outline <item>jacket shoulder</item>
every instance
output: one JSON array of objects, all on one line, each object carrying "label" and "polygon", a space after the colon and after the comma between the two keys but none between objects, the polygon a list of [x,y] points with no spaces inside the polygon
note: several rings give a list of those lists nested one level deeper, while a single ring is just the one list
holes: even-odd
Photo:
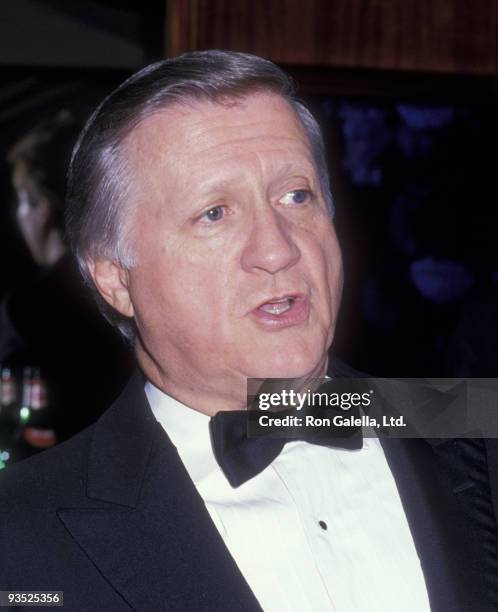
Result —
[{"label": "jacket shoulder", "polygon": [[92,425],[70,439],[52,448],[11,466],[0,473],[0,513],[8,511],[14,508],[18,511],[25,507],[31,507],[39,510],[48,506],[52,507],[77,503],[83,499],[85,494],[86,468],[90,443],[94,429]]}]

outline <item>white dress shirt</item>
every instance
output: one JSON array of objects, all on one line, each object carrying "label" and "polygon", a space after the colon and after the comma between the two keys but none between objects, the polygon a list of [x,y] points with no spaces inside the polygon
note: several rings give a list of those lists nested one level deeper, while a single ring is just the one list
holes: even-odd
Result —
[{"label": "white dress shirt", "polygon": [[280,455],[262,472],[236,489],[231,486],[216,462],[210,442],[209,417],[186,406],[147,383],[145,389],[153,412],[175,446],[214,523],[237,565],[265,612],[317,612],[324,611],[347,612],[425,612],[430,610],[423,574],[395,483],[379,441],[375,438],[365,438],[363,449],[354,451],[328,448],[297,441],[287,443]]}]

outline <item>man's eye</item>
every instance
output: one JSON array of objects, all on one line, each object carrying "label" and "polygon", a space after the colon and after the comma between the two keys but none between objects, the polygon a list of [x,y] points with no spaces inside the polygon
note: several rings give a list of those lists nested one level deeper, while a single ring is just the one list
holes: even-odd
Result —
[{"label": "man's eye", "polygon": [[293,190],[285,194],[278,202],[285,205],[304,204],[310,200],[312,195],[310,191],[306,189],[300,189],[296,190]]},{"label": "man's eye", "polygon": [[216,206],[212,208],[207,211],[202,215],[201,219],[207,220],[209,222],[215,222],[220,220],[224,217],[225,213],[225,207],[220,205],[221,206]]}]

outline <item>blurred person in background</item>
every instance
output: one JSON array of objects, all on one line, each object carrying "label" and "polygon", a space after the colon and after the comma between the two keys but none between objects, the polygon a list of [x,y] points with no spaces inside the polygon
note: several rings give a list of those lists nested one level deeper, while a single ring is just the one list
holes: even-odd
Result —
[{"label": "blurred person in background", "polygon": [[21,282],[7,294],[0,306],[0,363],[11,368],[20,383],[23,367],[38,366],[48,386],[49,419],[44,429],[28,428],[23,435],[29,445],[27,452],[53,445],[75,433],[96,419],[128,376],[131,368],[131,357],[117,333],[100,317],[79,275],[76,264],[66,245],[63,228],[66,191],[66,174],[72,150],[81,128],[66,109],[53,117],[46,119],[28,132],[12,147],[8,154],[15,197],[15,218],[24,241],[39,270],[35,280]]}]

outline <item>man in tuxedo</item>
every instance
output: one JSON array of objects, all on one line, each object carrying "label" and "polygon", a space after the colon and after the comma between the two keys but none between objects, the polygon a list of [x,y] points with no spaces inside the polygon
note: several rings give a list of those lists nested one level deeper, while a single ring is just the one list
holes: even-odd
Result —
[{"label": "man in tuxedo", "polygon": [[[289,78],[271,62],[245,54],[209,50],[150,65],[126,81],[104,101],[89,120],[76,147],[70,168],[68,232],[84,276],[94,289],[103,312],[133,344],[140,368],[116,403],[94,425],[63,444],[8,470],[0,481],[1,542],[0,583],[2,590],[63,590],[65,604],[70,611],[89,610],[227,610],[445,611],[491,610],[492,510],[486,471],[472,479],[466,466],[453,465],[452,447],[419,440],[365,440],[357,450],[293,440],[272,455],[265,439],[246,444],[238,455],[229,434],[245,405],[247,378],[315,378],[348,373],[341,365],[328,363],[342,288],[341,256],[333,224],[333,209],[319,127],[297,98]],[[477,496],[482,521],[474,520],[468,508]]]}]

